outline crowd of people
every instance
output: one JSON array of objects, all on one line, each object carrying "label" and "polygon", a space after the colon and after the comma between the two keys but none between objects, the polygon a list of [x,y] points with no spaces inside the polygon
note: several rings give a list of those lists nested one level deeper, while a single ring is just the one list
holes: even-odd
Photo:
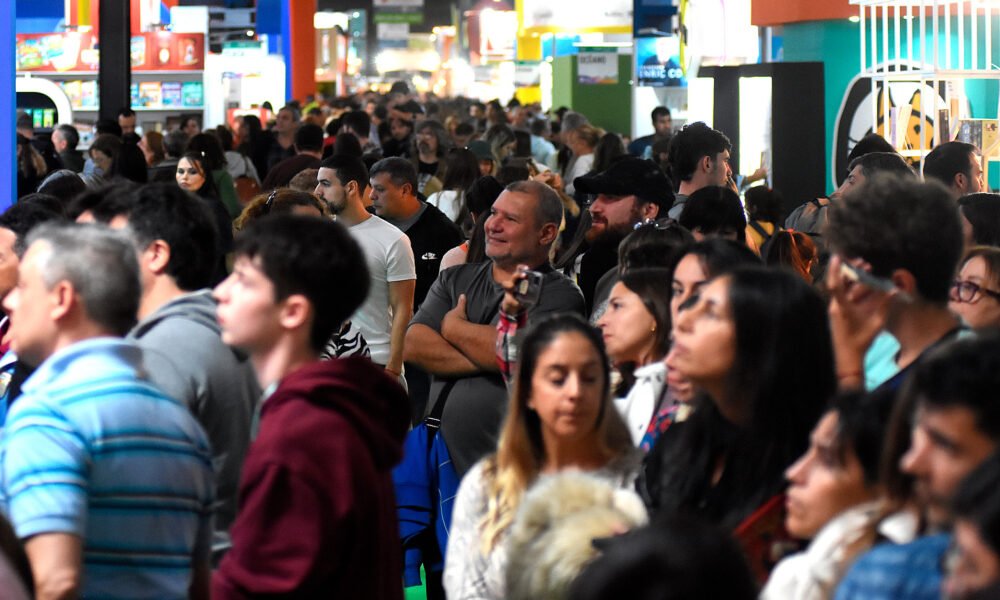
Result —
[{"label": "crowd of people", "polygon": [[766,599],[991,598],[1000,594],[1000,405],[992,396],[1000,382],[1000,197],[984,189],[980,149],[960,142],[941,142],[916,169],[875,133],[854,145],[842,185],[828,197],[790,199],[729,167],[730,139],[702,122],[674,127],[667,107],[652,111],[653,134],[632,141],[570,110],[419,96],[398,83],[387,93],[288,103],[267,123],[252,115],[204,132],[197,117],[185,117],[172,131],[141,131],[131,110],[99,123],[85,156],[75,127],[60,124],[46,137],[18,118],[18,200],[0,216],[0,552],[0,588],[5,598],[402,598],[407,587],[423,586],[428,599],[762,598]]}]

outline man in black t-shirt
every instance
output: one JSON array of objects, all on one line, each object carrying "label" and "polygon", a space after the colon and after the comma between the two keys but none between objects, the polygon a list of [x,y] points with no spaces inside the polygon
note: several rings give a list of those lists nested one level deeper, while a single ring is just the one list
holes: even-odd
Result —
[{"label": "man in black t-shirt", "polygon": [[436,208],[418,199],[417,195],[417,173],[411,161],[397,157],[391,157],[376,162],[370,171],[371,199],[377,215],[397,227],[409,237],[415,260],[417,280],[414,298],[414,309],[418,308],[431,285],[437,277],[442,257],[449,250],[461,244],[463,240],[461,232],[453,222]]}]

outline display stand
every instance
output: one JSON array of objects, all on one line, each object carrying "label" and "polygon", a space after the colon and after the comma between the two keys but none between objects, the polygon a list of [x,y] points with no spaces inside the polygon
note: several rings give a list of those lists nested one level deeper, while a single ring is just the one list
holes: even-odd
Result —
[{"label": "display stand", "polygon": [[[858,5],[860,24],[861,70],[872,82],[871,105],[873,128],[898,147],[902,155],[918,160],[922,173],[924,158],[935,144],[953,139],[962,119],[967,119],[964,83],[970,80],[1000,80],[999,40],[994,41],[994,28],[1000,19],[1000,9],[991,2],[965,2],[957,0],[851,0],[851,4]],[[884,90],[894,82],[918,82],[920,90],[933,90],[929,113],[920,115],[921,123],[933,122],[934,126],[930,133],[927,127],[920,126],[917,149],[900,143],[902,127],[911,126],[900,117],[909,117],[906,111],[893,113],[888,93],[879,94],[879,87]],[[982,148],[984,161],[1000,161],[1000,146]],[[944,102],[937,91],[947,89]],[[921,109],[929,105],[922,96]]]},{"label": "display stand", "polygon": [[[178,120],[184,115],[192,114],[204,121],[204,89],[205,41],[203,33],[148,32],[134,35],[131,40],[132,85],[131,90],[131,107],[138,114],[137,125],[145,130],[158,129],[169,120]],[[58,85],[69,99],[75,116],[75,124],[84,129],[99,119],[98,68],[99,56],[95,37],[90,33],[69,32],[57,34],[25,34],[17,36],[17,77],[44,79]]]}]

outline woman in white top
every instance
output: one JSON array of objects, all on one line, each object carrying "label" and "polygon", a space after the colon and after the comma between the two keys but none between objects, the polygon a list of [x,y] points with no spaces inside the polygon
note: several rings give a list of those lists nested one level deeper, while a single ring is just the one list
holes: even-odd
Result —
[{"label": "woman in white top", "polygon": [[572,163],[563,179],[565,183],[565,192],[572,197],[575,192],[574,183],[575,179],[592,171],[595,158],[594,152],[604,132],[596,127],[586,124],[568,133],[566,137],[566,144],[573,153]]},{"label": "woman in white top", "polygon": [[542,475],[572,469],[592,472],[613,481],[617,486],[631,488],[637,462],[626,428],[609,400],[609,364],[598,332],[576,315],[559,315],[537,322],[526,335],[519,350],[520,363],[496,453],[478,462],[462,480],[454,506],[443,581],[448,600],[505,599],[506,544],[511,525],[525,492]]},{"label": "woman in white top", "polygon": [[789,487],[787,492],[785,525],[790,535],[811,541],[807,549],[784,559],[775,567],[761,595],[762,599],[826,600],[834,597],[836,586],[855,558],[872,546],[876,539],[878,521],[884,508],[878,474],[882,448],[894,396],[865,395],[854,393],[838,398],[812,431],[809,448],[805,454],[786,471]]},{"label": "woman in white top", "polygon": [[468,212],[465,208],[465,193],[480,176],[478,160],[473,152],[463,148],[455,148],[448,151],[445,157],[445,173],[441,191],[431,194],[427,199],[427,203],[436,207],[450,219],[457,224],[461,224]]},{"label": "woman in white top", "polygon": [[670,312],[671,288],[671,273],[668,269],[644,268],[626,271],[611,290],[606,310],[598,321],[609,356],[622,375],[623,380],[615,404],[627,424],[634,445],[639,446],[648,432],[652,438],[646,447],[651,447],[656,431],[649,432],[649,427],[660,410],[668,407],[663,406],[667,370],[663,360],[670,347],[671,316]]}]

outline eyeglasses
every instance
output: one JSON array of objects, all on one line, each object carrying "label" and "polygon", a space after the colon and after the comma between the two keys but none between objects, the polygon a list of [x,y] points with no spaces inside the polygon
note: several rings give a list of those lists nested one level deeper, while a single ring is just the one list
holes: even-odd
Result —
[{"label": "eyeglasses", "polygon": [[962,302],[971,304],[979,301],[984,293],[985,294],[1000,301],[1000,292],[990,290],[970,281],[955,280],[952,285],[952,299]]}]

